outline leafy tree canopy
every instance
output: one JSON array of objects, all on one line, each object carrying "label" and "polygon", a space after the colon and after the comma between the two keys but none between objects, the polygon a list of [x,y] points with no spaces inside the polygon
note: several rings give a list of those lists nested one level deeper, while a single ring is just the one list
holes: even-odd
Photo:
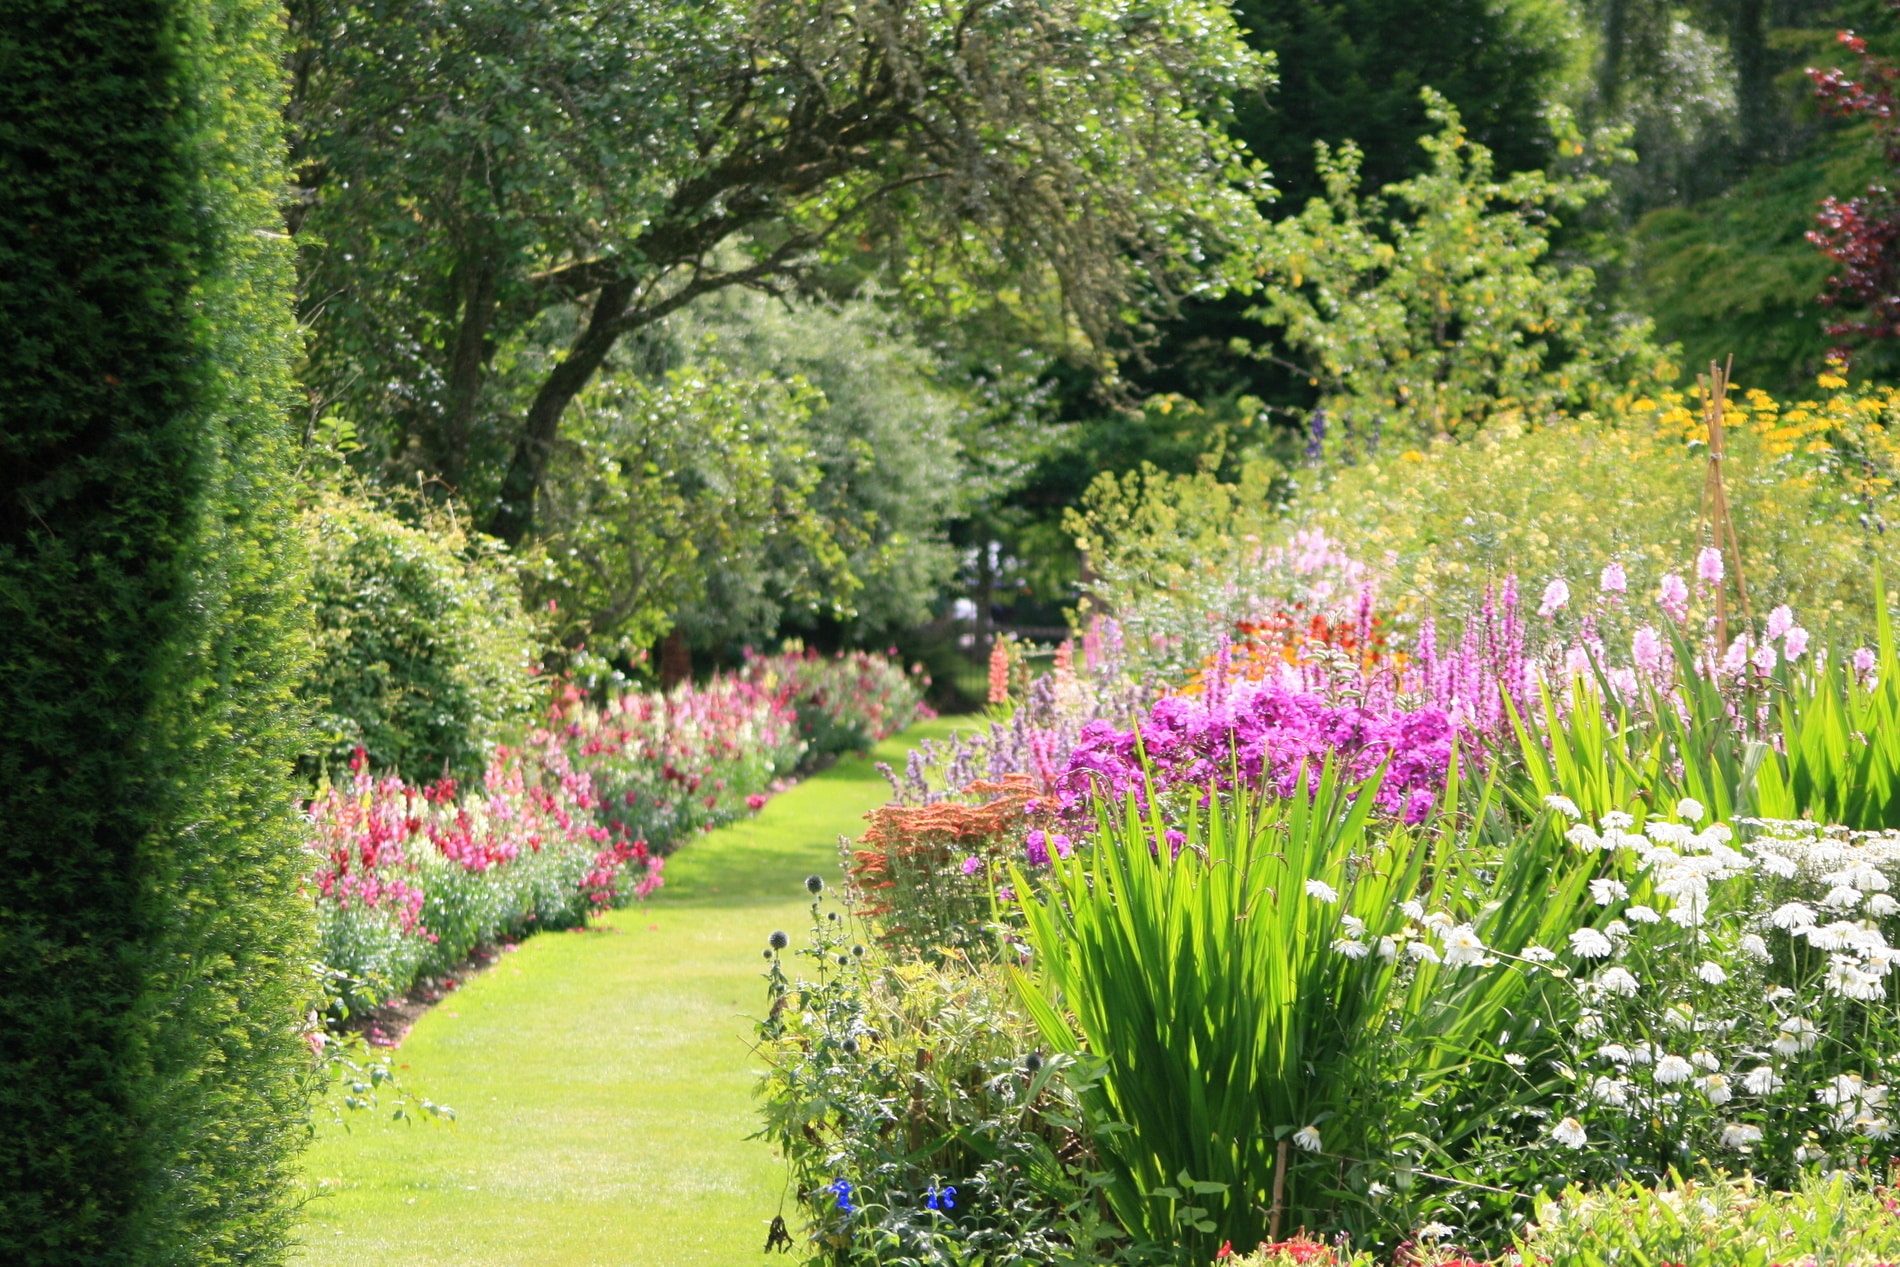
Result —
[{"label": "leafy tree canopy", "polygon": [[[1265,84],[1269,62],[1243,42],[1226,5],[1215,0],[855,0],[384,0],[293,0],[294,71],[305,311],[314,333],[308,378],[319,406],[387,423],[382,451],[397,466],[436,473],[486,509],[487,527],[511,544],[527,537],[565,413],[623,338],[724,287],[794,287],[828,254],[882,260],[907,295],[953,313],[1000,305],[1067,344],[1105,352],[1148,314],[1242,280],[1262,173],[1215,126],[1233,95]],[[552,337],[558,355],[523,355]]]},{"label": "leafy tree canopy", "polygon": [[[1433,435],[1451,432],[1496,410],[1518,408],[1539,416],[1564,407],[1590,407],[1635,377],[1651,377],[1664,366],[1644,320],[1607,320],[1590,303],[1594,279],[1587,267],[1562,268],[1548,258],[1551,212],[1577,206],[1604,191],[1601,179],[1555,177],[1536,170],[1498,179],[1491,151],[1468,138],[1456,108],[1428,89],[1423,100],[1441,131],[1421,141],[1432,163],[1427,173],[1384,190],[1403,212],[1387,221],[1382,200],[1361,198],[1358,148],[1318,148],[1328,194],[1275,226],[1267,249],[1268,283],[1256,315],[1298,359],[1291,364],[1317,387],[1330,415],[1364,434],[1390,424]],[[1581,152],[1572,132],[1564,144]]]}]

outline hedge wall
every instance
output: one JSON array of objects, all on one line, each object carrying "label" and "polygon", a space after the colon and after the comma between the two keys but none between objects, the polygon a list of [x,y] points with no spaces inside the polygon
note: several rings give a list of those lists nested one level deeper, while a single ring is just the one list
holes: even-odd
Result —
[{"label": "hedge wall", "polygon": [[0,1262],[20,1264],[268,1263],[284,1256],[292,1161],[303,1135],[310,1064],[299,1027],[309,994],[309,916],[296,894],[298,858],[290,768],[301,735],[289,685],[304,658],[289,478],[290,255],[276,204],[282,185],[280,10],[272,0],[0,0]]}]

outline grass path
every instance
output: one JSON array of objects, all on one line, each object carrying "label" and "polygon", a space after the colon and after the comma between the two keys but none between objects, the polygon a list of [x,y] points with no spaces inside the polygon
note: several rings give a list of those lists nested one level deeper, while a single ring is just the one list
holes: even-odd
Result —
[{"label": "grass path", "polygon": [[867,758],[841,763],[773,800],[757,817],[697,839],[668,861],[666,887],[646,906],[614,912],[591,930],[535,936],[421,1019],[399,1052],[402,1075],[414,1090],[455,1107],[460,1119],[452,1126],[354,1121],[348,1131],[327,1126],[307,1154],[306,1173],[314,1194],[306,1210],[301,1264],[519,1266],[640,1264],[667,1267],[761,1263],[766,1224],[779,1207],[785,1171],[764,1143],[745,1139],[755,1128],[748,1020],[762,1005],[762,949],[771,929],[800,933],[808,910],[800,881],[811,872],[836,875],[835,837],[858,830],[862,815],[888,795],[873,760],[899,761],[912,741],[950,729],[943,720],[914,728]]}]

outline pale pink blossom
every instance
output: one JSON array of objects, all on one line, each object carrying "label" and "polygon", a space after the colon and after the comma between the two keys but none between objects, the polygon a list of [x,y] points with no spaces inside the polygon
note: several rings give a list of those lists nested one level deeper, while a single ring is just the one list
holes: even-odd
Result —
[{"label": "pale pink blossom", "polygon": [[1621,595],[1627,591],[1627,576],[1620,563],[1612,561],[1603,568],[1600,577],[1600,588],[1603,593]]},{"label": "pale pink blossom", "polygon": [[1784,637],[1784,655],[1790,661],[1798,659],[1803,655],[1808,645],[1810,636],[1803,626],[1795,625],[1788,630]]},{"label": "pale pink blossom", "polygon": [[1550,581],[1544,592],[1538,613],[1543,618],[1550,618],[1568,603],[1570,595],[1567,584],[1562,578]]},{"label": "pale pink blossom", "polygon": [[1662,669],[1664,652],[1663,640],[1656,629],[1645,624],[1637,630],[1632,640],[1632,658],[1637,668],[1650,675],[1659,675]]},{"label": "pale pink blossom", "polygon": [[1724,561],[1721,551],[1713,547],[1705,547],[1698,553],[1697,564],[1698,577],[1703,581],[1713,584],[1721,582],[1725,576]]},{"label": "pale pink blossom", "polygon": [[1689,592],[1687,585],[1679,575],[1672,573],[1663,576],[1660,587],[1659,602],[1669,616],[1680,623],[1687,618]]},{"label": "pale pink blossom", "polygon": [[1781,639],[1794,624],[1793,614],[1789,605],[1783,604],[1773,608],[1767,619],[1765,633],[1766,638],[1771,641]]}]

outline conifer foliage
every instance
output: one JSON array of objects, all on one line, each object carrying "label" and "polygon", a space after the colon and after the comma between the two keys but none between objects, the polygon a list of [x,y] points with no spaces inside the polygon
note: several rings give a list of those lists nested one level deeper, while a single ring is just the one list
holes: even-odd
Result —
[{"label": "conifer foliage", "polygon": [[267,1262],[281,1258],[288,1222],[284,1200],[312,1068],[301,1031],[308,990],[309,914],[299,895],[291,760],[300,734],[288,685],[302,658],[288,452],[291,260],[276,203],[282,188],[280,7],[269,0],[9,0],[0,23],[0,450],[0,1121],[0,1261],[28,1265]]}]

